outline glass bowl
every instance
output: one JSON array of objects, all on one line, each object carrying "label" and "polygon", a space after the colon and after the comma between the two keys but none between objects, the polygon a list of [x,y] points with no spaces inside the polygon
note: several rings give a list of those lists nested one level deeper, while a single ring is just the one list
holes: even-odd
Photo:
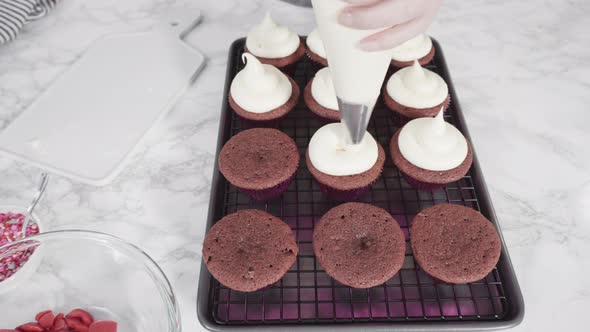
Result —
[{"label": "glass bowl", "polygon": [[181,332],[179,309],[171,285],[158,265],[145,253],[137,247],[110,235],[95,232],[71,230],[42,233],[0,247],[0,260],[28,251],[32,253],[29,260],[10,278],[0,283],[0,329],[11,329],[33,320],[39,311],[52,310],[56,313],[62,312],[66,314],[74,309],[79,308],[86,310],[92,314],[96,320],[113,320],[118,322],[118,332],[143,332],[147,331],[170,332]]}]

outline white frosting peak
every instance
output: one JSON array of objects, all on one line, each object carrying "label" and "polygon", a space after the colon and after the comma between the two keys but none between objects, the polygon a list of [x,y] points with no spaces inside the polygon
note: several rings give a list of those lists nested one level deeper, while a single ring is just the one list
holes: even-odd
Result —
[{"label": "white frosting peak", "polygon": [[260,61],[256,57],[249,53],[242,53],[242,60],[245,65],[243,70],[244,74],[249,78],[253,78],[257,76],[264,75],[265,69]]},{"label": "white frosting peak", "polygon": [[398,143],[402,156],[407,160],[414,165],[427,170],[436,171],[445,171],[450,170],[460,165],[466,159],[468,152],[468,145],[466,139],[459,130],[450,124],[445,122],[443,116],[443,108],[435,118],[428,117],[415,119],[411,121],[402,128],[399,137]]},{"label": "white frosting peak", "polygon": [[271,15],[267,12],[266,16],[260,24],[255,27],[248,33],[246,41],[246,46],[251,53],[256,56],[266,58],[279,58],[286,57],[294,53],[300,45],[300,38],[296,33],[283,26],[279,25],[272,19]]},{"label": "white frosting peak", "polygon": [[420,34],[415,37],[405,42],[398,46],[393,49],[393,54],[392,58],[397,61],[404,62],[417,60],[425,56],[429,53],[432,48],[432,40],[428,35],[424,34]]},{"label": "white frosting peak", "polygon": [[338,104],[336,94],[334,88],[331,72],[328,66],[318,71],[315,76],[311,84],[311,91],[313,98],[322,106],[334,110],[339,111]]},{"label": "white frosting peak", "polygon": [[247,53],[243,53],[242,58],[246,66],[236,75],[231,84],[230,93],[235,102],[241,107],[247,111],[254,113],[263,113],[271,111],[285,104],[291,96],[292,92],[292,85],[288,78],[278,69],[270,65],[262,64],[254,55]]},{"label": "white frosting peak", "polygon": [[448,95],[448,87],[445,81],[437,74],[421,66],[418,61],[414,61],[413,65],[409,67],[403,68],[396,72],[389,80],[386,87],[387,92],[392,99],[405,106],[416,108],[429,108],[439,105],[444,102]]},{"label": "white frosting peak", "polygon": [[444,120],[444,108],[441,107],[441,109],[435,117],[435,121],[432,121],[431,126],[431,131],[436,134],[439,135],[443,135],[447,127],[447,123]]},{"label": "white frosting peak", "polygon": [[318,30],[316,28],[309,34],[306,40],[306,43],[310,50],[314,53],[323,58],[326,58],[326,54],[323,42],[320,37]]},{"label": "white frosting peak", "polygon": [[409,69],[407,75],[405,75],[404,80],[408,85],[415,85],[420,88],[420,83],[426,79],[426,74],[424,70],[417,60],[415,60],[412,65]]},{"label": "white frosting peak", "polygon": [[310,140],[308,151],[310,160],[314,167],[323,173],[335,176],[343,176],[360,174],[372,168],[377,161],[379,152],[377,143],[373,137],[367,132],[360,144],[354,145],[349,145],[344,143],[346,134],[344,125],[340,123],[333,123],[324,126],[317,130]]}]

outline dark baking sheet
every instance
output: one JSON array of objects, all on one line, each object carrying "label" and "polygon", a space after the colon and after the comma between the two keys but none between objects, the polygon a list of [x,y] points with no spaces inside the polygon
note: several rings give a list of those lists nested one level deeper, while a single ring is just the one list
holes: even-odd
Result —
[{"label": "dark baking sheet", "polygon": [[[358,329],[408,331],[444,331],[500,329],[515,326],[521,322],[524,312],[523,299],[505,245],[502,239],[502,255],[496,268],[484,280],[464,285],[450,285],[432,279],[417,266],[408,245],[404,266],[396,276],[381,286],[363,290],[346,287],[331,279],[316,262],[311,244],[313,226],[325,212],[339,203],[328,200],[321,192],[302,162],[295,179],[286,193],[279,198],[266,202],[254,202],[231,185],[220,174],[215,164],[207,228],[226,215],[242,209],[254,208],[264,210],[280,218],[289,224],[296,235],[300,251],[297,262],[280,282],[265,290],[247,294],[230,290],[217,282],[202,263],[198,292],[197,307],[199,320],[209,330],[225,330],[235,328],[254,331],[271,328],[275,329],[344,330]],[[435,204],[448,202],[467,206],[480,211],[500,229],[476,157],[470,172],[461,180],[433,193],[420,192],[412,189],[402,178],[388,157],[381,177],[362,200],[388,210],[396,219],[406,235],[413,216],[423,209]],[[230,137],[242,130],[240,121],[226,102],[231,80],[243,66],[240,57],[244,49],[245,39],[240,39],[231,44],[218,141],[217,154]],[[322,125],[306,107],[302,99],[297,107],[282,122],[280,129],[295,140],[303,157],[309,140],[315,131]],[[427,68],[440,74],[450,86],[451,104],[445,118],[469,137],[455,91],[439,44],[435,40],[436,56]],[[388,152],[389,141],[396,130],[390,115],[380,99],[375,109],[368,130]],[[306,58],[300,62],[294,76],[302,91],[313,74],[311,62]]]}]

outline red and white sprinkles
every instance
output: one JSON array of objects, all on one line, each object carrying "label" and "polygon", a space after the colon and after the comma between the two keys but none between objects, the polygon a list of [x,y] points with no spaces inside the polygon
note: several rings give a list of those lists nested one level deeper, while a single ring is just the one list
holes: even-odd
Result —
[{"label": "red and white sprinkles", "polygon": [[[0,213],[0,247],[20,239],[22,235],[22,228],[25,218],[24,214],[8,212],[6,213]],[[34,249],[27,249],[22,251],[18,251],[7,257],[0,259],[0,282],[4,281],[15,273],[27,262],[34,251]],[[29,236],[39,234],[38,224],[31,220],[28,225],[25,233],[27,237]],[[0,256],[3,254],[0,251]]]}]

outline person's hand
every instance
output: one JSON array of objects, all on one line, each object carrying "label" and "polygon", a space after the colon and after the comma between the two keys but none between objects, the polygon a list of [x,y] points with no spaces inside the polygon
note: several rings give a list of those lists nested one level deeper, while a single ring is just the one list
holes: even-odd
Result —
[{"label": "person's hand", "polygon": [[343,10],[339,17],[339,22],[343,25],[357,29],[384,29],[384,30],[369,36],[360,41],[359,47],[367,51],[377,51],[390,49],[425,31],[432,21],[443,0],[343,0],[351,4]]}]

